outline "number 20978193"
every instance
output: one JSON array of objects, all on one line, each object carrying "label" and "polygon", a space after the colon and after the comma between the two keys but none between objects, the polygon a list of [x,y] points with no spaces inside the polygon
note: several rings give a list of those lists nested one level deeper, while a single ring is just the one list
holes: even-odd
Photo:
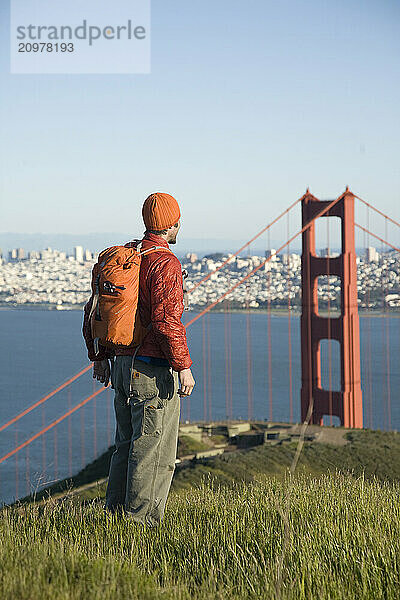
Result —
[{"label": "number 20978193", "polygon": [[24,42],[18,44],[18,52],[35,52],[33,53],[41,52],[41,53],[45,52],[49,53],[54,52],[61,52],[61,53],[74,51],[74,47],[73,43],[68,43],[64,42],[60,43],[52,43],[48,42],[34,43]]}]

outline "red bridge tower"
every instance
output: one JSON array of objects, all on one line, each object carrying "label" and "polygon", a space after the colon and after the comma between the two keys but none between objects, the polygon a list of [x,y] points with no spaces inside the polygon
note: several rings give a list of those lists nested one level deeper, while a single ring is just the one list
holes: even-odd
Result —
[{"label": "red bridge tower", "polygon": [[[331,414],[339,417],[342,426],[350,428],[362,428],[363,424],[360,373],[360,355],[359,322],[357,299],[357,274],[354,227],[354,195],[347,189],[333,207],[322,216],[329,217],[339,217],[341,221],[342,252],[340,256],[332,258],[315,256],[315,222],[302,233],[302,305],[301,328],[302,370],[301,411],[302,422],[306,419],[310,403],[314,402],[310,423],[322,424],[323,416]],[[322,339],[337,340],[340,345],[341,391],[321,389],[321,366],[320,343]],[[341,281],[341,314],[339,318],[324,318],[318,314],[318,276],[336,275]],[[302,200],[302,226],[306,225],[333,201],[320,201],[307,191]]]}]

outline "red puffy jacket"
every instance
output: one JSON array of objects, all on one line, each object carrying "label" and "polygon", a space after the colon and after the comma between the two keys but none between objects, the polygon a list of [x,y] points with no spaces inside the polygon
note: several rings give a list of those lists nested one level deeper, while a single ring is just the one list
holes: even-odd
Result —
[{"label": "red puffy jacket", "polygon": [[[180,322],[184,310],[183,297],[183,283],[181,265],[178,259],[172,252],[154,251],[142,257],[139,285],[139,299],[138,306],[141,323],[146,327],[151,323],[152,327],[147,334],[139,351],[140,355],[162,358],[166,358],[174,370],[179,371],[190,367],[192,363],[187,345],[185,326]],[[89,360],[100,360],[113,355],[134,355],[135,348],[123,348],[112,351],[101,347],[100,353],[96,356],[94,352],[89,319],[92,298],[84,307],[83,333],[88,351]],[[169,247],[168,243],[160,236],[146,232],[143,241],[143,250],[156,246]],[[132,242],[126,245],[135,244]]]}]

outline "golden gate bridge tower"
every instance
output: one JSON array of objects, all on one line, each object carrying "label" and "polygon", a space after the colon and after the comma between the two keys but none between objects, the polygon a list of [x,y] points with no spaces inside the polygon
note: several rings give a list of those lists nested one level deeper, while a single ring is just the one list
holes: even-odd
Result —
[{"label": "golden gate bridge tower", "polygon": [[[347,189],[335,202],[318,200],[308,190],[301,200],[302,206],[302,295],[301,340],[302,381],[301,394],[301,417],[303,422],[310,416],[310,423],[322,425],[323,415],[334,415],[338,417],[342,426],[350,428],[363,428],[363,414],[360,367],[360,344],[357,296],[357,271],[355,245],[354,195]],[[322,212],[322,217],[339,217],[341,221],[341,254],[336,257],[321,257],[316,255],[315,240],[315,218]],[[323,389],[321,385],[321,351],[320,344],[323,339],[339,341],[340,347],[340,355],[341,387],[340,391]],[[318,309],[318,280],[320,276],[335,276],[340,279],[341,293],[341,312],[339,317],[321,316]],[[328,211],[322,210],[332,203]],[[304,229],[310,222],[310,226]]]}]

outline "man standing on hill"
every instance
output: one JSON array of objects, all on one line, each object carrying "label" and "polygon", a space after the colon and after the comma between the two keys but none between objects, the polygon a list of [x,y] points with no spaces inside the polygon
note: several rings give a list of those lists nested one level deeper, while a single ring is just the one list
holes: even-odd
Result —
[{"label": "man standing on hill", "polygon": [[[169,244],[175,244],[180,227],[180,210],[177,202],[170,194],[154,193],[147,198],[143,205],[142,214],[146,228],[141,251],[157,246],[162,248],[143,255],[140,270],[138,307],[141,323],[149,329],[135,357],[135,348],[116,349],[111,378],[115,393],[114,403],[117,425],[115,443],[116,449],[112,456],[106,498],[106,509],[112,513],[123,512],[138,522],[150,526],[156,525],[162,520],[175,466],[180,408],[180,396],[190,396],[195,384],[190,368],[192,363],[187,345],[185,328],[181,322],[183,310],[183,283],[181,265],[176,256],[169,249]],[[85,308],[84,335],[88,348],[89,359],[95,361],[93,376],[107,387],[110,377],[109,353],[105,348],[101,348],[102,356],[94,354],[88,319],[90,302]],[[129,246],[138,244],[130,241]]]}]

